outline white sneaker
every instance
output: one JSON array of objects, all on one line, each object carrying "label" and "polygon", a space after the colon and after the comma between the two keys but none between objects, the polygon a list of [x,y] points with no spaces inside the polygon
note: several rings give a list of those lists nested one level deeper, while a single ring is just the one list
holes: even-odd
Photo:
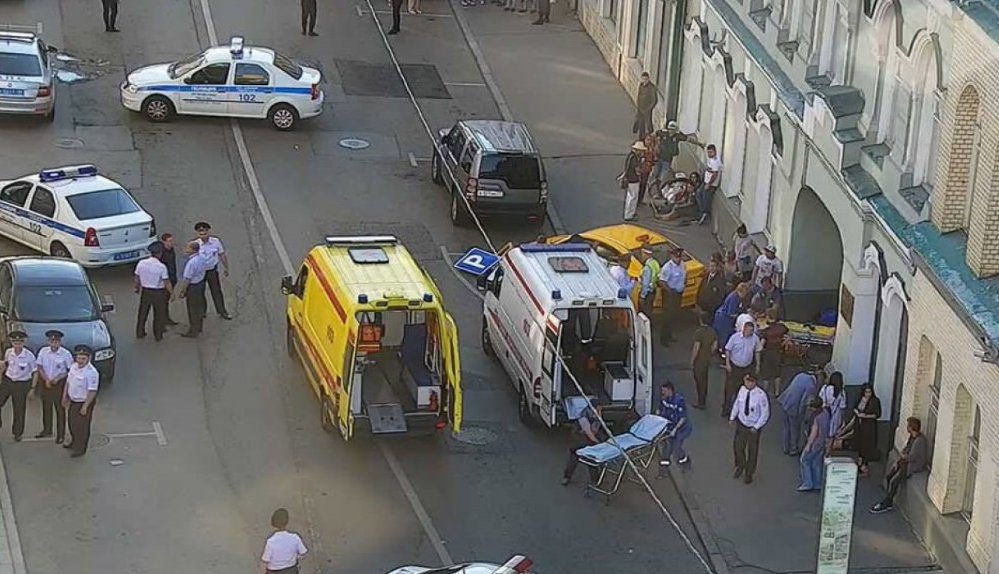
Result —
[{"label": "white sneaker", "polygon": [[659,465],[665,467],[671,466],[669,465],[671,464],[670,460],[660,460]]},{"label": "white sneaker", "polygon": [[684,456],[684,457],[678,460],[678,464],[687,464],[689,461],[689,456]]}]

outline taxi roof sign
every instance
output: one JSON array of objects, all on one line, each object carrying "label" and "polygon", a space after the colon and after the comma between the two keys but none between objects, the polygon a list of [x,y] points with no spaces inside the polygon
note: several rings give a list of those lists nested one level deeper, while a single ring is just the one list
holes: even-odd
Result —
[{"label": "taxi roof sign", "polygon": [[235,36],[231,38],[230,45],[230,53],[235,57],[241,57],[243,53],[244,43],[244,38],[240,36]]},{"label": "taxi roof sign", "polygon": [[39,179],[43,182],[52,182],[69,179],[74,179],[82,177],[89,177],[98,175],[98,170],[96,166],[89,164],[82,164],[84,165],[70,166],[60,168],[44,170],[39,173]]}]

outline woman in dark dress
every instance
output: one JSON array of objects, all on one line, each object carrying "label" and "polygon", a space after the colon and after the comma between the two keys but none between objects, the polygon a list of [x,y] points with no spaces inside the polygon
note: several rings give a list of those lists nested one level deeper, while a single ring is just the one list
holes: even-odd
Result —
[{"label": "woman in dark dress", "polygon": [[873,388],[869,383],[862,387],[862,393],[853,411],[855,419],[854,424],[854,434],[859,456],[859,470],[861,474],[868,475],[868,461],[878,460],[879,455],[877,449],[877,421],[881,415],[881,407],[879,399],[875,396]]}]

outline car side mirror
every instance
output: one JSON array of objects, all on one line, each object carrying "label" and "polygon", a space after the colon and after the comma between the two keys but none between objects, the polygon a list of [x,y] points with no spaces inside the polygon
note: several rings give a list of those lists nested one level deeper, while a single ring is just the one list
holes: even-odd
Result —
[{"label": "car side mirror", "polygon": [[47,46],[47,52],[51,54],[55,54],[59,52],[58,48],[51,46]]},{"label": "car side mirror", "polygon": [[292,276],[288,275],[283,277],[281,281],[281,291],[283,295],[297,294],[295,288]]},{"label": "car side mirror", "polygon": [[108,313],[114,311],[116,305],[112,304],[106,303],[101,305],[101,312],[104,313]]}]

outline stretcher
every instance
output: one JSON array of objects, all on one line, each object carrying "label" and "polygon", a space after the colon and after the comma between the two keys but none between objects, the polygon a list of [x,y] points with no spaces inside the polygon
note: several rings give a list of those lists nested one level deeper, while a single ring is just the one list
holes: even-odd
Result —
[{"label": "stretcher", "polygon": [[639,472],[647,470],[659,449],[659,445],[668,437],[668,420],[659,416],[650,414],[644,416],[631,426],[628,432],[617,435],[607,441],[578,449],[576,453],[581,463],[598,470],[596,477],[587,484],[584,494],[588,496],[594,492],[605,496],[605,503],[609,503],[611,496],[616,493],[625,475],[633,482],[639,482],[637,476],[631,476],[632,471],[627,463],[629,457]]}]

